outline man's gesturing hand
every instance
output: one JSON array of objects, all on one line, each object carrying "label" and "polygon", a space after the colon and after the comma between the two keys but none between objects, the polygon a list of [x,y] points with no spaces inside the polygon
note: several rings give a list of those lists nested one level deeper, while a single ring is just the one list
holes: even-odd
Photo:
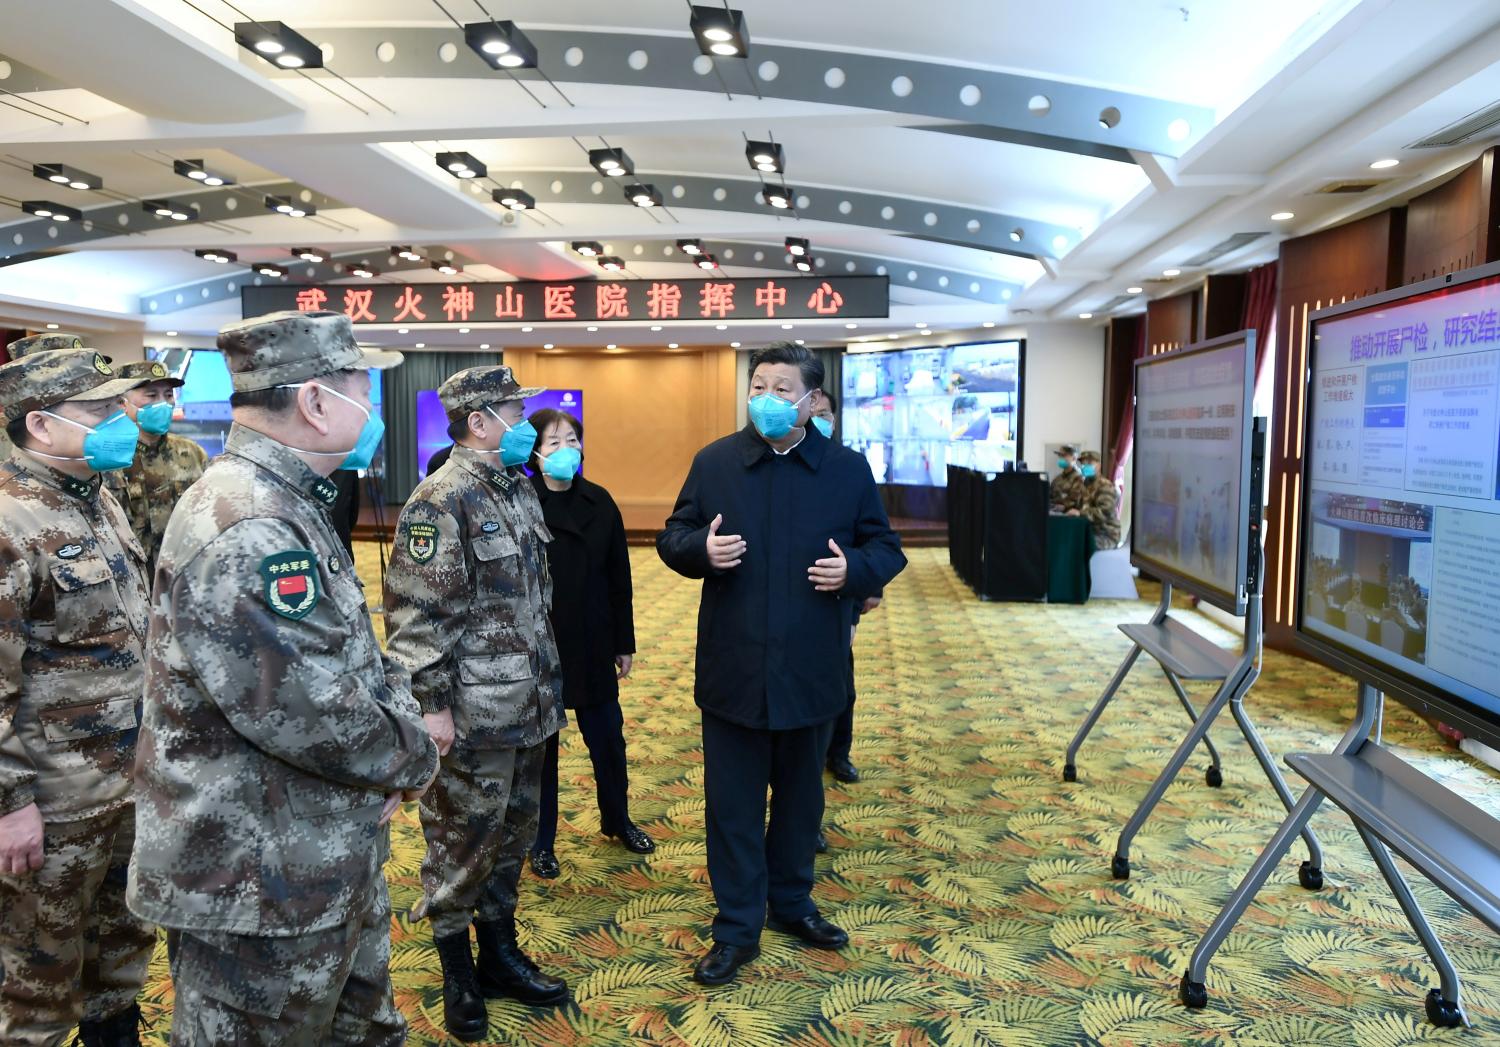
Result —
[{"label": "man's gesturing hand", "polygon": [[740,565],[747,546],[741,535],[719,535],[718,530],[723,521],[722,514],[717,514],[709,526],[706,547],[710,565],[714,570],[725,571]]}]

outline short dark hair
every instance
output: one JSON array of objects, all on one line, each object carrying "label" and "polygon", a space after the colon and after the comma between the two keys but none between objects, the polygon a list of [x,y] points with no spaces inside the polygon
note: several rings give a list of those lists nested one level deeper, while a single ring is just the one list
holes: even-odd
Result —
[{"label": "short dark hair", "polygon": [[29,436],[26,419],[26,414],[8,422],[5,428],[6,434],[12,444],[17,447],[24,447]]},{"label": "short dark hair", "polygon": [[825,388],[819,390],[823,397],[828,403],[830,411],[836,414],[838,410],[838,405],[836,397]]},{"label": "short dark hair", "polygon": [[811,350],[794,342],[782,341],[767,346],[752,353],[749,362],[749,374],[752,378],[757,368],[763,364],[788,364],[798,366],[805,388],[810,390],[821,388],[825,378],[825,370],[823,364]]},{"label": "short dark hair", "polygon": [[[230,408],[257,408],[272,414],[279,414],[290,410],[295,403],[298,389],[277,386],[266,389],[232,392],[230,399]],[[334,380],[333,384],[343,386],[354,372],[351,368],[316,376],[305,381],[313,382]]]},{"label": "short dark hair", "polygon": [[[583,426],[581,421],[565,411],[553,408],[543,408],[532,413],[528,419],[537,432],[537,444],[540,444],[542,435],[553,425],[561,420],[571,425],[581,443],[584,438]],[[541,467],[538,451],[535,446],[527,464],[533,472],[539,471]]]},{"label": "short dark hair", "polygon": [[456,443],[464,437],[470,434],[468,419],[470,411],[458,418],[448,422],[447,429],[447,434],[452,442]]}]

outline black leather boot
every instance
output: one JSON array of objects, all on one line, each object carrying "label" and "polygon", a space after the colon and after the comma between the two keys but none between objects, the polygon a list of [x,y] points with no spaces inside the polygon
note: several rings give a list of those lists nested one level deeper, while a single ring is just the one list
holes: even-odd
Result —
[{"label": "black leather boot", "polygon": [[83,1021],[79,1024],[76,1044],[86,1047],[140,1047],[139,1032],[141,1013],[138,1005],[132,1004],[128,1009],[99,1021]]},{"label": "black leather boot", "polygon": [[476,982],[475,969],[467,931],[462,933],[439,937],[434,935],[434,943],[442,966],[443,987],[444,1024],[447,1031],[460,1041],[473,1042],[484,1039],[488,1030],[488,1019],[485,1004]]},{"label": "black leather boot", "polygon": [[513,919],[498,921],[475,921],[476,938],[478,943],[478,985],[485,998],[509,997],[532,1006],[556,1005],[568,999],[568,989],[564,980],[542,972],[519,947]]}]

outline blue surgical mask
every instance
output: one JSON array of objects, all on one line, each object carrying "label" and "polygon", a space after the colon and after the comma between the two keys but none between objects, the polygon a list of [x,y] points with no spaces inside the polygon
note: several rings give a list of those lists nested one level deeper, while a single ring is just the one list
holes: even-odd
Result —
[{"label": "blue surgical mask", "polygon": [[1093,478],[1096,474],[1098,468],[1093,464],[1081,464],[1080,470],[1084,478],[1089,479]]},{"label": "blue surgical mask", "polygon": [[528,421],[524,420],[516,426],[511,426],[491,407],[487,407],[488,412],[507,428],[498,449],[503,467],[511,467],[521,465],[530,457],[538,435],[533,425]]},{"label": "blue surgical mask", "polygon": [[1070,464],[1068,460],[1063,458],[1059,458],[1056,463],[1058,468],[1065,471],[1068,469]]},{"label": "blue surgical mask", "polygon": [[831,438],[833,431],[833,424],[831,420],[816,416],[811,419],[813,425],[821,435],[827,438]]},{"label": "blue surgical mask", "polygon": [[754,397],[748,402],[748,414],[756,429],[766,438],[772,440],[779,439],[788,433],[795,425],[799,404],[811,394],[811,390],[794,403],[769,393],[764,393]]},{"label": "blue surgical mask", "polygon": [[562,447],[541,459],[542,471],[546,476],[559,481],[570,481],[577,475],[581,467],[581,453],[579,449],[571,447]]},{"label": "blue surgical mask", "polygon": [[[381,417],[355,400],[319,382],[309,382],[279,386],[283,388],[298,388],[304,384],[312,384],[326,392],[353,405],[365,415],[365,421],[354,447],[344,454],[339,468],[358,471],[370,468],[385,431],[385,425]],[[290,448],[300,453],[333,457],[341,452],[321,452]]]},{"label": "blue surgical mask", "polygon": [[74,420],[44,410],[42,414],[85,430],[82,459],[68,458],[32,451],[42,457],[63,461],[83,461],[97,473],[127,468],[134,459],[139,432],[137,425],[121,410],[96,427],[90,427]]},{"label": "blue surgical mask", "polygon": [[161,401],[141,407],[137,410],[136,421],[142,431],[157,435],[165,434],[170,430],[175,408],[173,402]]}]

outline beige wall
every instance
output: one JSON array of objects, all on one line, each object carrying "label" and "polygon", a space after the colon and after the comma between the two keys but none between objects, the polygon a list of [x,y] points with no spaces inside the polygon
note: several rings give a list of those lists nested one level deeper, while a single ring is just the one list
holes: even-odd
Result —
[{"label": "beige wall", "polygon": [[583,390],[587,477],[609,489],[621,509],[627,528],[658,528],[671,510],[694,455],[702,446],[734,430],[735,351],[720,347],[612,351],[593,349],[578,351],[505,348],[504,358],[522,384]]}]

